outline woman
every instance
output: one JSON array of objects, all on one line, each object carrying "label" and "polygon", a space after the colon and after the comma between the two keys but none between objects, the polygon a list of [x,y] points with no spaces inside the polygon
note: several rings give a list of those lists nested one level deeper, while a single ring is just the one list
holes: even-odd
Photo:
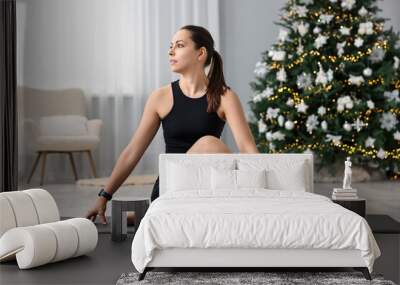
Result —
[{"label": "woman", "polygon": [[[140,123],[130,142],[121,154],[104,189],[104,195],[110,197],[114,193],[133,170],[157,132],[161,122],[166,144],[166,153],[232,153],[229,149],[219,138],[222,132],[225,122],[228,122],[237,145],[241,153],[259,153],[248,125],[238,96],[226,85],[223,73],[223,66],[221,57],[214,47],[213,38],[205,28],[198,26],[188,25],[179,29],[173,37],[169,51],[170,66],[172,71],[180,74],[180,79],[160,88],[152,93],[147,100]],[[107,223],[105,217],[107,199],[99,195],[93,207],[85,217],[94,221],[99,216],[103,224]],[[159,196],[159,178],[156,179],[151,196],[151,202]],[[206,75],[205,68],[210,66],[210,70]]]}]

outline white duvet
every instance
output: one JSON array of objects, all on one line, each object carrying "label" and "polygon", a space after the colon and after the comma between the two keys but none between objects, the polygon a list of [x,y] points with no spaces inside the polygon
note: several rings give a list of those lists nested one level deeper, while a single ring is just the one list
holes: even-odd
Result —
[{"label": "white duvet", "polygon": [[381,253],[370,228],[365,219],[351,211],[344,208],[324,196],[312,193],[296,191],[270,190],[257,188],[230,192],[209,195],[205,192],[192,191],[174,192],[167,193],[154,200],[140,224],[133,240],[131,256],[133,264],[138,271],[142,272],[148,263],[152,260],[154,249],[161,249],[173,247],[186,248],[190,247],[199,248],[312,248],[325,249],[358,249],[370,272],[372,272],[374,261]]}]

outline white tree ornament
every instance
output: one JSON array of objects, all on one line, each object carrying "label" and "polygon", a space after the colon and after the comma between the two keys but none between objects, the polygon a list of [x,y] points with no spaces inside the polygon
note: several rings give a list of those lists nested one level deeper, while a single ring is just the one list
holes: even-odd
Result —
[{"label": "white tree ornament", "polygon": [[380,148],[378,152],[377,153],[377,157],[381,159],[385,159],[387,155],[385,150],[381,148]]},{"label": "white tree ornament", "polygon": [[358,12],[358,14],[362,17],[366,17],[364,16],[368,15],[368,11],[363,5],[362,7]]},{"label": "white tree ornament", "polygon": [[393,67],[395,70],[399,69],[400,63],[400,59],[396,56],[394,56],[394,62]]},{"label": "white tree ornament", "polygon": [[272,60],[279,61],[283,61],[285,59],[286,53],[285,51],[274,51],[272,56]]},{"label": "white tree ornament", "polygon": [[372,100],[368,100],[367,103],[368,108],[371,109],[375,108],[375,105],[373,101]]},{"label": "white tree ornament", "polygon": [[363,45],[364,41],[362,38],[358,37],[357,37],[354,42],[354,45],[359,48]]},{"label": "white tree ornament", "polygon": [[336,135],[327,134],[326,137],[325,141],[327,142],[331,142],[335,145],[339,145],[341,144],[341,140],[342,136],[338,135],[334,136]]},{"label": "white tree ornament", "polygon": [[266,119],[270,119],[277,118],[278,115],[280,110],[279,108],[275,108],[269,107],[267,110]]},{"label": "white tree ornament", "polygon": [[323,35],[319,35],[315,41],[315,44],[314,44],[317,49],[319,49],[327,43],[327,41],[328,37]]},{"label": "white tree ornament", "polygon": [[398,131],[396,131],[393,135],[394,139],[400,141],[400,132]]},{"label": "white tree ornament", "polygon": [[288,36],[288,31],[285,29],[280,29],[278,37],[278,40],[282,42],[286,41],[286,40]]},{"label": "white tree ornament", "polygon": [[368,125],[359,119],[361,118],[357,118],[352,125],[357,131],[358,132],[360,132],[363,127],[367,126]]},{"label": "white tree ornament", "polygon": [[386,130],[389,131],[390,131],[395,128],[398,122],[397,118],[396,117],[393,113],[389,112],[384,112],[382,115],[381,119],[380,117],[381,128]]},{"label": "white tree ornament", "polygon": [[297,82],[296,82],[299,89],[304,89],[309,87],[313,84],[312,83],[311,75],[307,73],[304,72],[297,77]]},{"label": "white tree ornament", "polygon": [[320,21],[324,24],[329,24],[334,17],[334,15],[326,14],[321,14],[319,18],[319,22]]},{"label": "white tree ornament", "polygon": [[313,130],[316,129],[319,123],[318,118],[315,114],[311,114],[313,115],[308,116],[306,123],[306,127],[308,132],[311,134],[312,134]]},{"label": "white tree ornament", "polygon": [[296,107],[297,111],[302,113],[306,113],[306,111],[308,107],[308,105],[307,105],[302,101],[300,104],[296,105]]},{"label": "white tree ornament", "polygon": [[347,27],[344,27],[342,26],[339,31],[341,31],[339,32],[343,35],[350,35],[351,33],[351,28]]},{"label": "white tree ornament", "polygon": [[399,94],[399,90],[395,89],[397,90],[389,91],[385,91],[384,93],[384,97],[388,99],[390,102],[390,100],[394,100],[396,102],[400,102]]},{"label": "white tree ornament", "polygon": [[366,22],[364,23],[360,23],[358,30],[358,34],[361,35],[369,35],[373,34],[373,23],[371,22]]},{"label": "white tree ornament", "polygon": [[327,131],[328,127],[328,125],[326,121],[325,120],[321,122],[321,128],[325,131]]},{"label": "white tree ornament", "polygon": [[281,82],[285,82],[287,79],[287,77],[285,69],[283,67],[277,72],[276,76],[277,80]]},{"label": "white tree ornament", "polygon": [[288,120],[289,121],[286,121],[284,125],[285,125],[285,129],[290,130],[292,130],[294,127],[294,123],[292,121]]},{"label": "white tree ornament", "polygon": [[356,4],[356,0],[342,0],[341,7],[345,10],[352,10],[355,4]]},{"label": "white tree ornament", "polygon": [[376,139],[372,138],[373,137],[368,137],[365,141],[365,147],[374,147],[374,144]]},{"label": "white tree ornament", "polygon": [[322,116],[326,114],[326,108],[324,106],[320,106],[318,109],[317,113]]},{"label": "white tree ornament", "polygon": [[267,64],[264,62],[259,62],[261,61],[257,62],[254,70],[255,75],[259,77],[264,77],[268,71]]},{"label": "white tree ornament", "polygon": [[261,93],[261,97],[264,98],[268,98],[274,94],[274,89],[270,87],[268,87]]},{"label": "white tree ornament", "polygon": [[262,133],[266,131],[267,130],[267,126],[261,117],[258,122],[258,129],[260,133]]},{"label": "white tree ornament", "polygon": [[302,35],[302,37],[308,33],[309,25],[308,23],[301,22],[301,23],[297,25],[297,30],[300,35],[301,37]]},{"label": "white tree ornament", "polygon": [[351,84],[354,85],[359,86],[363,83],[364,83],[365,80],[364,80],[363,76],[358,76],[350,75],[349,79],[348,79]]},{"label": "white tree ornament", "polygon": [[363,70],[363,75],[367,77],[370,77],[372,74],[372,69],[368,67]]}]

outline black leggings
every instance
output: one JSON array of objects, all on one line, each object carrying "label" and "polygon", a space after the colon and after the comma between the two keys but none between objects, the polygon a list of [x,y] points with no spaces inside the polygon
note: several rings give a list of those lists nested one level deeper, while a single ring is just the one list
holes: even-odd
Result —
[{"label": "black leggings", "polygon": [[151,202],[157,198],[159,197],[159,176],[158,176],[153,187],[151,195]]}]

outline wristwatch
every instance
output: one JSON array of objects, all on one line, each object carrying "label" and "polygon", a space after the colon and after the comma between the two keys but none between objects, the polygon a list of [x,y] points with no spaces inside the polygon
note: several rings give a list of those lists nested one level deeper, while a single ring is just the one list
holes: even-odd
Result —
[{"label": "wristwatch", "polygon": [[105,191],[103,187],[98,194],[98,196],[101,196],[106,198],[108,202],[109,201],[112,199],[112,195]]}]

